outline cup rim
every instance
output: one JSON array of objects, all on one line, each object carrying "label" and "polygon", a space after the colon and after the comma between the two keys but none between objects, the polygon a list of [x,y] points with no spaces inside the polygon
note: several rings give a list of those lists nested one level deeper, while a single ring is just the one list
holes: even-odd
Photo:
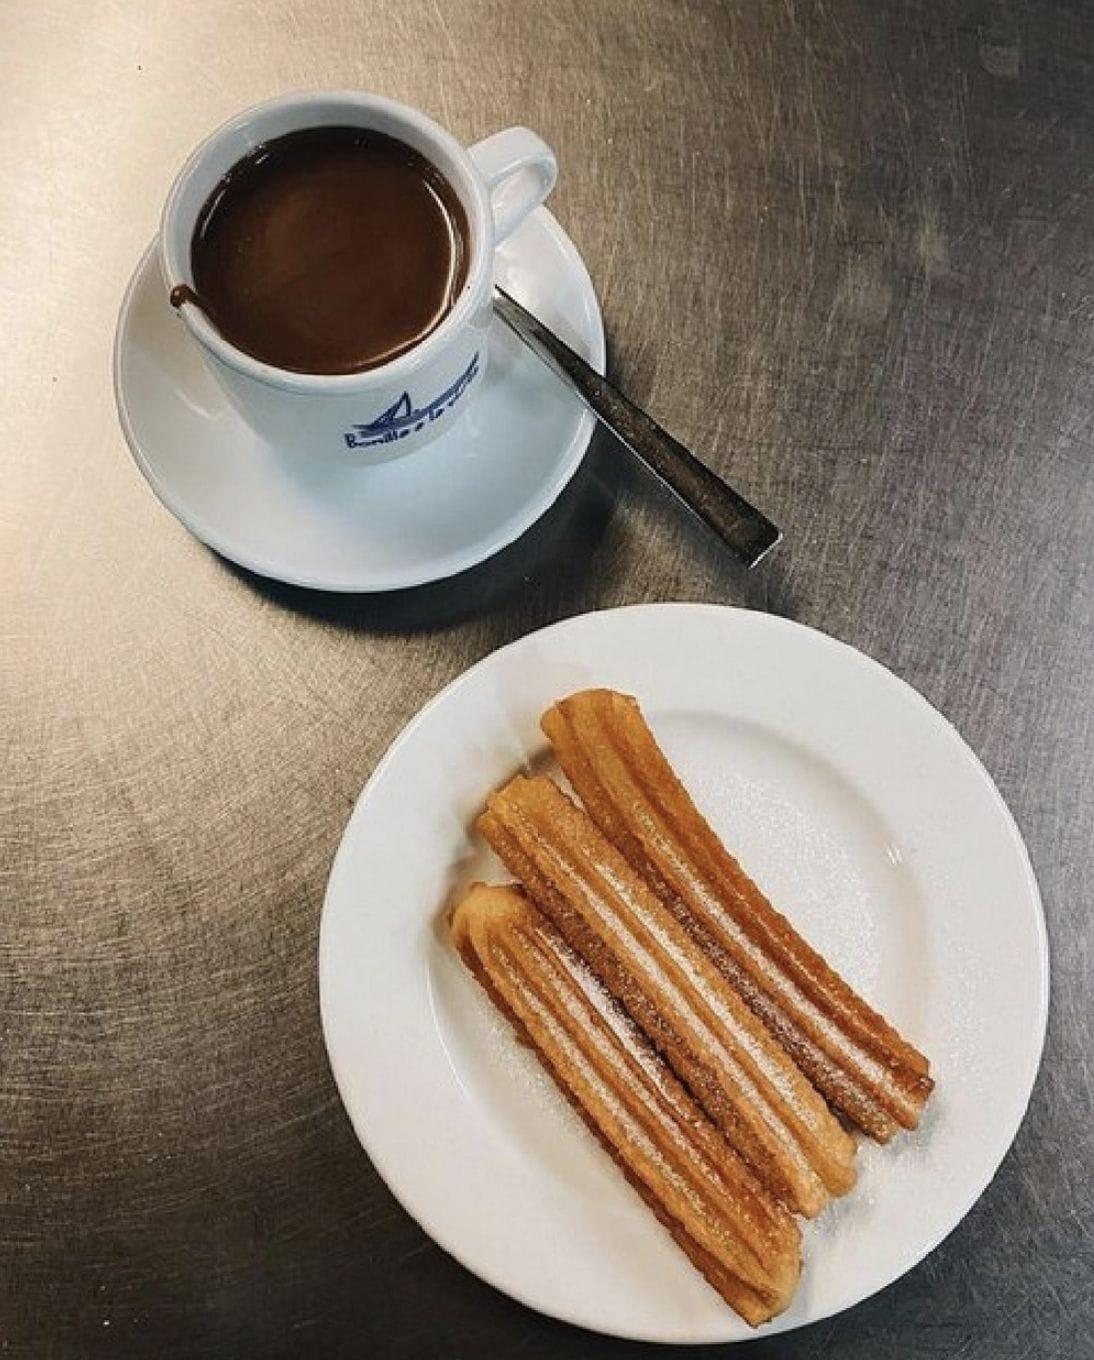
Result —
[{"label": "cup rim", "polygon": [[[381,111],[413,126],[458,165],[463,181],[463,201],[470,210],[471,258],[463,287],[452,309],[434,331],[406,352],[377,367],[346,374],[305,373],[281,368],[251,356],[227,340],[194,302],[183,302],[177,310],[195,340],[223,363],[255,381],[296,393],[321,394],[354,393],[404,380],[431,360],[437,349],[461,330],[478,304],[478,295],[493,246],[492,216],[487,192],[466,147],[434,120],[413,107],[387,97],[349,90],[310,89],[291,92],[248,106],[217,127],[192,150],[175,177],[164,204],[159,228],[159,257],[168,293],[178,283],[193,281],[188,257],[182,260],[175,242],[182,196],[188,184],[222,140],[259,116],[287,109],[304,112],[318,101],[345,102],[348,111]],[[186,235],[188,253],[193,226]]]}]

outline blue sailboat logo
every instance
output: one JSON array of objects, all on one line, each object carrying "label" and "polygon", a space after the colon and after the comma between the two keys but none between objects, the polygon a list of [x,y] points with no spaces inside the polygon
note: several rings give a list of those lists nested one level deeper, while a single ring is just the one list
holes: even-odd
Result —
[{"label": "blue sailboat logo", "polygon": [[478,374],[480,355],[476,352],[465,371],[439,395],[421,407],[415,407],[407,391],[392,405],[370,422],[355,425],[343,434],[347,448],[362,448],[400,440],[438,419],[458,402]]},{"label": "blue sailboat logo", "polygon": [[411,415],[412,407],[409,394],[405,391],[400,399],[372,422],[365,426],[357,426],[356,429],[364,431],[381,431],[392,426],[399,420]]}]

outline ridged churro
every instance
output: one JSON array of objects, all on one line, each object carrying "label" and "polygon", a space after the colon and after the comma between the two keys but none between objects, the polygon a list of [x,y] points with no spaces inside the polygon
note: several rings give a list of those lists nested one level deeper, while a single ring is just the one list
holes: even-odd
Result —
[{"label": "ridged churro", "polygon": [[854,1181],[854,1142],[786,1052],[731,986],[700,945],[641,876],[580,808],[547,779],[518,777],[490,797],[478,825],[499,856],[569,944],[627,1010],[759,1180],[791,1208],[811,1217],[820,1211],[831,1195],[844,1193]]},{"label": "ridged churro", "polygon": [[800,1268],[800,1234],[792,1218],[759,1184],[669,1070],[668,1066],[582,961],[518,888],[474,885],[457,906],[451,918],[452,936],[462,958],[626,1176],[707,1280],[745,1320],[755,1326],[784,1310],[794,1292]]},{"label": "ridged churro", "polygon": [[546,712],[542,724],[564,772],[595,823],[719,971],[831,1104],[872,1137],[884,1143],[901,1127],[914,1128],[933,1085],[927,1059],[855,993],[778,912],[714,834],[665,758],[634,699],[610,690],[588,690],[563,700]]}]

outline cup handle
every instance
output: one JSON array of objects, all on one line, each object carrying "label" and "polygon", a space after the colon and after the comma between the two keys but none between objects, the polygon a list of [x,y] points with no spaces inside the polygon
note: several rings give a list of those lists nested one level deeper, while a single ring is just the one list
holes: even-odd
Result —
[{"label": "cup handle", "polygon": [[469,147],[469,155],[486,182],[493,212],[495,245],[509,236],[531,211],[546,199],[557,179],[557,164],[553,151],[537,134],[524,127],[513,127],[494,134]]}]

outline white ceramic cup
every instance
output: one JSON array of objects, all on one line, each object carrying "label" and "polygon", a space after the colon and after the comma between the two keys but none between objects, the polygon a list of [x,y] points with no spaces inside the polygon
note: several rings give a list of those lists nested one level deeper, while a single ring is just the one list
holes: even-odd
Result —
[{"label": "white ceramic cup", "polygon": [[280,97],[240,113],[213,133],[190,156],[172,186],[163,211],[159,241],[161,266],[168,291],[180,284],[192,285],[191,244],[196,220],[209,195],[229,169],[261,143],[300,129],[327,126],[355,126],[376,130],[403,141],[440,169],[459,197],[469,220],[470,260],[465,283],[444,321],[419,344],[382,366],[358,373],[330,375],[290,372],[260,361],[228,342],[195,303],[185,301],[178,311],[232,404],[259,436],[287,453],[372,465],[416,450],[448,430],[477,396],[487,363],[494,274],[494,248],[551,192],[558,172],[553,152],[536,134],[520,126],[499,132],[466,149],[426,115],[389,99],[355,92],[302,92]]}]

